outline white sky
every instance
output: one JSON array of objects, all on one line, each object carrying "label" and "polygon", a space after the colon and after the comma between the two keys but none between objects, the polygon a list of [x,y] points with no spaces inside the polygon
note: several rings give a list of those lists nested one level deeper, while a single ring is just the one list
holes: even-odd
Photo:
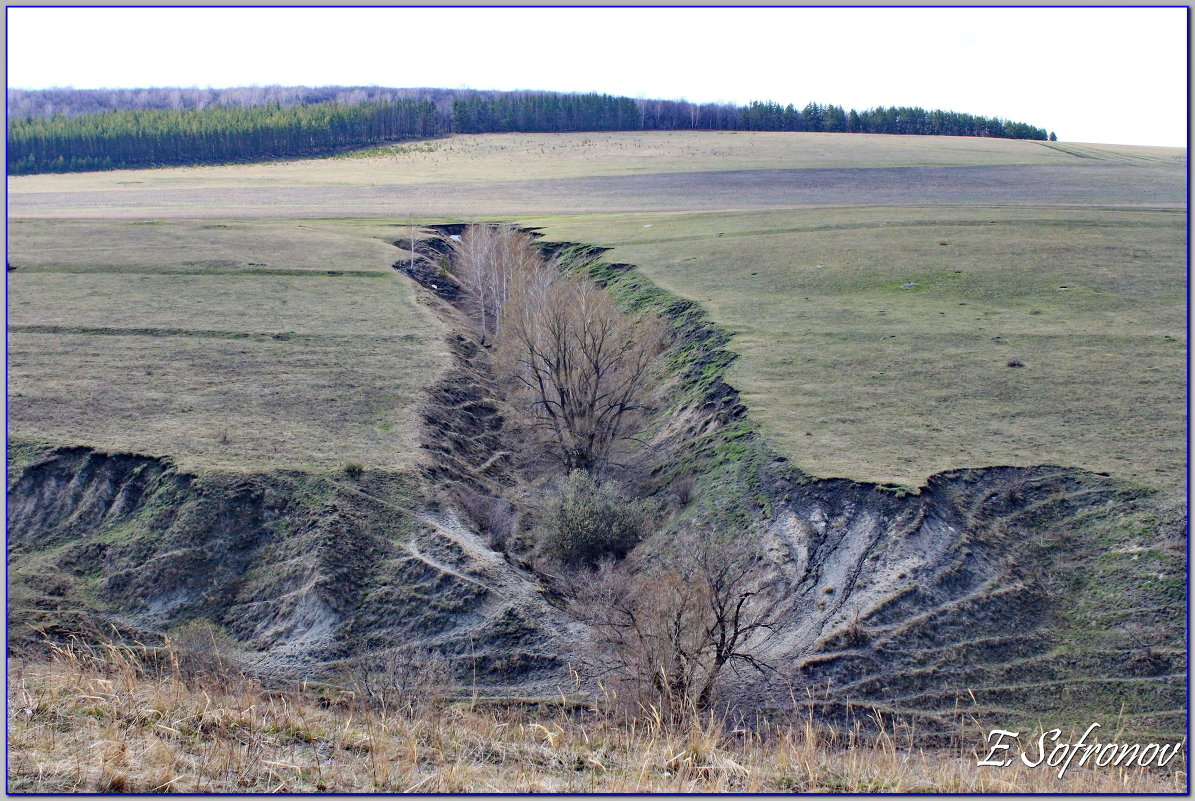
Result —
[{"label": "white sky", "polygon": [[1186,13],[1184,8],[601,8],[67,8],[7,8],[8,85],[13,88],[292,85],[382,85],[593,91],[656,98],[743,102],[764,98],[800,106],[811,101],[861,109],[878,105],[916,105],[1012,119],[1052,129],[1065,141],[1185,146],[1187,135]]}]

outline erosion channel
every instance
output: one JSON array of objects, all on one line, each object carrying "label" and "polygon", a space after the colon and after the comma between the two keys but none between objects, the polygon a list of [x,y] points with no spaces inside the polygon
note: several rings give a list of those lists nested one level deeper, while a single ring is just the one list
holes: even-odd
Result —
[{"label": "erosion channel", "polygon": [[[653,316],[666,331],[662,380],[635,434],[640,445],[620,476],[630,497],[652,504],[655,524],[624,558],[638,570],[667,568],[685,531],[711,530],[752,544],[751,601],[769,609],[769,625],[748,637],[753,661],[719,676],[721,704],[750,716],[815,715],[835,725],[874,720],[875,713],[910,720],[925,735],[957,733],[961,720],[1008,726],[1048,719],[1055,725],[1100,721],[1145,733],[1179,734],[1185,725],[1183,510],[1109,476],[1058,466],[997,466],[940,473],[915,490],[812,477],[771,447],[726,379],[731,337],[695,304],[658,288],[631,265],[607,263],[602,249],[580,243],[537,243],[559,269],[593,282],[628,314]],[[402,240],[395,268],[423,286],[422,296],[450,325],[453,363],[429,392],[423,415],[422,469],[407,474],[355,469],[339,473],[186,474],[165,458],[11,443],[8,494],[11,649],[38,649],[47,639],[116,637],[151,644],[187,621],[206,620],[226,632],[246,667],[267,676],[315,678],[332,683],[363,662],[402,645],[443,658],[460,690],[497,698],[603,700],[592,664],[604,648],[600,629],[574,608],[566,580],[537,555],[534,534],[544,498],[559,483],[526,453],[529,435],[513,417],[486,334],[469,325],[452,259],[464,224],[423,229],[418,241]]]}]

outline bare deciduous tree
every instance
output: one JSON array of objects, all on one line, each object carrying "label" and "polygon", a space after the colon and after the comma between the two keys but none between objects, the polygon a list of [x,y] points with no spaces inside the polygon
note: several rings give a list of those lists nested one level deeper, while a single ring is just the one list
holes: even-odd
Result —
[{"label": "bare deciduous tree", "polygon": [[656,359],[662,349],[663,332],[657,321],[633,319],[621,315],[611,299],[591,282],[581,278],[560,277],[550,282],[534,282],[522,287],[508,299],[499,339],[501,361],[516,387],[516,397],[523,399],[532,428],[542,433],[550,450],[567,471],[578,469],[600,475],[609,467],[614,446],[631,435],[637,414],[643,410]]},{"label": "bare deciduous tree", "polygon": [[515,287],[527,282],[547,278],[546,265],[532,246],[530,236],[509,225],[495,226],[474,225],[466,228],[454,244],[453,271],[461,285],[466,309],[478,327],[484,343],[492,338],[498,330],[504,306]]},{"label": "bare deciduous tree", "polygon": [[749,667],[761,671],[770,669],[761,656],[761,646],[776,629],[778,618],[775,602],[765,598],[757,581],[758,553],[744,540],[724,542],[709,531],[683,541],[675,565],[663,570],[634,572],[624,563],[605,562],[596,572],[576,581],[576,608],[597,633],[599,640],[598,671],[619,688],[624,699],[641,708],[652,707],[671,719],[682,719],[694,711],[707,710],[715,703],[719,680],[727,668]]},{"label": "bare deciduous tree", "polygon": [[643,409],[655,361],[662,348],[663,330],[658,321],[624,317],[607,294],[583,277],[565,275],[536,251],[529,235],[511,226],[477,226],[468,227],[454,246],[453,271],[462,287],[465,308],[476,324],[484,342],[492,341],[497,344],[498,363],[513,389],[511,400],[525,415],[528,424],[566,471],[580,469],[597,475],[608,469],[615,445],[631,435],[637,413]]}]

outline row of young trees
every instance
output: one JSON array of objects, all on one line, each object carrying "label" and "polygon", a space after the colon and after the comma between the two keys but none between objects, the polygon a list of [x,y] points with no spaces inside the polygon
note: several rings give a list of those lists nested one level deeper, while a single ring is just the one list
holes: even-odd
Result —
[{"label": "row of young trees", "polygon": [[[8,172],[14,174],[243,161],[316,155],[340,149],[450,133],[678,130],[819,131],[1046,139],[1046,130],[1028,124],[953,112],[904,107],[882,107],[861,111],[811,103],[800,109],[761,101],[742,106],[551,92],[482,92],[467,90],[387,90],[356,88],[321,94],[311,89],[285,91],[278,86],[271,90],[250,89],[216,98],[221,102],[207,103],[209,90],[169,90],[176,95],[147,95],[168,90],[144,90],[126,100],[137,108],[75,114],[57,111],[51,116],[13,115],[13,93],[9,93]],[[17,101],[16,108],[74,109],[61,98],[43,105]],[[120,95],[104,98],[107,103],[120,102]],[[154,108],[165,102],[178,108]],[[253,101],[274,97],[261,106]]]},{"label": "row of young trees", "polygon": [[950,111],[928,110],[918,107],[880,107],[863,111],[845,110],[841,106],[810,104],[799,110],[791,104],[783,107],[775,103],[754,102],[742,109],[739,118],[740,127],[745,130],[768,131],[828,132],[966,136],[1043,140],[1057,137],[1041,128],[1026,124]]},{"label": "row of young trees", "polygon": [[617,445],[629,436],[638,414],[642,411],[655,362],[663,347],[663,332],[657,320],[630,318],[621,314],[607,294],[587,279],[563,274],[554,263],[542,259],[526,234],[511,227],[470,226],[454,245],[453,271],[462,288],[462,303],[485,343],[493,345],[496,362],[524,424],[543,452],[551,455],[564,472],[580,470],[600,476],[610,469]]}]

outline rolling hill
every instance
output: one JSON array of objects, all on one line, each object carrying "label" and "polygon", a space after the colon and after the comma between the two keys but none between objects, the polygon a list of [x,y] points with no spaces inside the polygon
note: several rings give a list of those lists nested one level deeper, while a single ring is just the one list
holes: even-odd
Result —
[{"label": "rolling hill", "polygon": [[[473,491],[525,505],[549,490],[497,455],[517,446],[483,348],[448,305],[445,235],[470,222],[514,222],[624,305],[665,319],[674,335],[670,384],[647,423],[637,491],[661,504],[666,522],[635,553],[667,561],[677,530],[714,522],[763,547],[762,576],[787,625],[764,649],[776,674],[743,682],[732,695],[760,716],[790,712],[795,698],[826,721],[848,726],[875,711],[916,721],[927,742],[967,725],[1079,725],[1094,720],[1148,734],[1172,734],[1185,728],[1185,150],[1030,141],[812,133],[619,132],[458,136],[323,159],[260,164],[9,177],[10,582],[17,638],[92,633],[102,624],[141,638],[200,618],[220,625],[261,671],[326,671],[399,642],[426,643],[492,695],[553,696],[591,632],[563,603],[525,549],[499,547],[466,508]],[[691,504],[674,500],[681,481],[693,485]]]}]

